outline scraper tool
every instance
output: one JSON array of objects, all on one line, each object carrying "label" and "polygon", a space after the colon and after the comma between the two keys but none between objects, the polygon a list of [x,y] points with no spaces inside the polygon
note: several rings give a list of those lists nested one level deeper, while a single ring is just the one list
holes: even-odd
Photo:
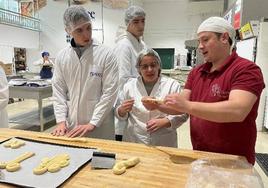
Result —
[{"label": "scraper tool", "polygon": [[115,163],[115,154],[113,153],[96,152],[93,152],[93,155],[91,163],[91,167],[94,169],[112,169]]}]

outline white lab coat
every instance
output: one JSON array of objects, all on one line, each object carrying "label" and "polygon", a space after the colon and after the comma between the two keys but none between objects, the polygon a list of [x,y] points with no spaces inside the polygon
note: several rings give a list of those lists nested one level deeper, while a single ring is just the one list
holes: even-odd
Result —
[{"label": "white lab coat", "polygon": [[3,128],[8,128],[8,116],[6,108],[7,104],[8,106],[9,96],[9,91],[7,79],[4,71],[0,65],[0,127]]},{"label": "white lab coat", "polygon": [[113,106],[117,96],[118,86],[118,69],[116,59],[111,49],[100,44],[94,40],[93,41],[89,48],[85,50],[80,59],[78,57],[73,47],[69,46],[61,51],[56,58],[54,69],[54,75],[52,79],[53,94],[54,100],[54,110],[57,123],[64,121],[68,121],[68,127],[71,128],[79,124],[86,124],[90,123],[96,126],[93,132],[89,133],[89,137],[108,139],[114,139],[114,125]]},{"label": "white lab coat", "polygon": [[[138,55],[142,50],[148,48],[142,40],[138,41],[130,32],[126,31],[124,33],[119,36],[116,40],[116,45],[114,49],[115,53],[117,57],[119,69],[119,89],[122,90],[124,85],[130,77],[131,78],[135,78],[139,76],[139,74],[136,67],[136,63]],[[117,120],[115,124],[115,134],[122,135],[124,131],[126,124],[124,121],[119,121]]]},{"label": "white lab coat", "polygon": [[[141,143],[152,145],[162,146],[177,147],[177,136],[176,129],[186,121],[188,117],[186,114],[174,116],[163,113],[157,110],[152,111],[148,111],[143,105],[141,101],[142,97],[148,96],[144,85],[141,77],[139,76],[138,78],[130,79],[124,86],[123,90],[120,94],[119,100],[116,107],[116,116],[120,119],[128,119],[128,124],[127,128],[124,133],[124,140],[132,142]],[[151,92],[150,96],[163,99],[167,94],[175,93],[180,91],[180,86],[178,82],[173,79],[166,77],[160,76],[157,82],[154,86]],[[151,134],[148,133],[146,129],[146,123],[150,120],[154,118],[162,118],[167,117],[171,123],[171,127],[167,128],[162,128]],[[132,98],[136,99],[135,100],[132,110],[124,117],[120,117],[118,114],[118,108],[122,101]]]}]

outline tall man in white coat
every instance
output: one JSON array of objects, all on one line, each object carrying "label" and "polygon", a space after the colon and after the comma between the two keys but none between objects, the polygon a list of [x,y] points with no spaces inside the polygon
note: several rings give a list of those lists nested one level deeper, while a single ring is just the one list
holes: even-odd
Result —
[{"label": "tall man in white coat", "polygon": [[[147,48],[145,44],[142,39],[144,31],[145,25],[145,17],[146,15],[144,9],[138,6],[131,6],[126,10],[125,15],[125,22],[127,29],[116,38],[116,46],[114,50],[118,60],[119,72],[119,87],[121,92],[125,83],[131,78],[135,78],[139,76],[139,74],[136,68],[136,61],[139,53],[143,50]],[[122,140],[122,136],[127,122],[122,120],[120,121],[116,118],[115,124],[115,128],[116,140]]]},{"label": "tall man in white coat", "polygon": [[92,30],[91,19],[86,9],[81,6],[71,6],[64,12],[64,19],[65,29],[72,37],[70,45],[62,50],[58,55],[55,62],[54,75],[52,80],[54,103],[54,108],[57,125],[56,129],[51,133],[56,136],[65,135],[69,137],[85,136],[106,139],[114,139],[114,125],[113,106],[117,97],[118,83],[118,71],[117,62],[112,50],[100,44],[92,38]]},{"label": "tall man in white coat", "polygon": [[8,128],[8,116],[6,108],[7,104],[8,106],[9,96],[9,91],[8,84],[5,72],[4,71],[0,65],[0,128]]}]

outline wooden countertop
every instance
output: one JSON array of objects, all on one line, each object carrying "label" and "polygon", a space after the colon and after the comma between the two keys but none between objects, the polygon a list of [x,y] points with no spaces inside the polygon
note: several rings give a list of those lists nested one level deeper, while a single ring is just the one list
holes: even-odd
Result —
[{"label": "wooden countertop", "polygon": [[[123,175],[114,175],[111,170],[91,170],[90,163],[84,167],[65,182],[62,187],[80,188],[87,187],[114,187],[118,188],[122,187],[126,187],[130,188],[135,187],[139,188],[150,187],[156,188],[159,187],[177,187],[175,188],[185,187],[190,170],[191,162],[196,159],[205,158],[215,159],[224,161],[233,160],[245,160],[245,158],[237,156],[205,152],[164,147],[152,147],[140,144],[97,139],[87,138],[88,143],[83,143],[63,141],[58,141],[40,138],[37,135],[48,135],[48,133],[43,133],[19,130],[0,128],[0,141],[15,136],[45,141],[52,143],[57,143],[73,145],[80,145],[97,148],[104,152],[109,152],[116,153],[116,159],[119,160],[127,159],[131,157],[139,157],[141,161],[138,165],[128,170]],[[10,185],[0,183],[0,187],[14,187]]]}]

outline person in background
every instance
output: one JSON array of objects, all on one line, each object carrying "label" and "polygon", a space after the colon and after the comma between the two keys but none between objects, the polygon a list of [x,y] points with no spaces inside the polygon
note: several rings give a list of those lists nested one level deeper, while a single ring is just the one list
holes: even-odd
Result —
[{"label": "person in background", "polygon": [[199,27],[197,32],[198,36],[199,44],[198,48],[204,57],[204,63],[194,68],[189,75],[184,89],[181,93],[171,94],[166,96],[164,105],[154,106],[149,109],[157,109],[172,114],[186,113],[190,114],[190,128],[192,145],[194,150],[198,150],[245,156],[250,164],[254,164],[255,160],[255,146],[257,133],[256,130],[256,121],[260,97],[261,93],[265,86],[261,70],[255,63],[238,56],[234,49],[235,45],[235,30],[226,20],[220,17],[210,17],[203,22]]},{"label": "person in background", "polygon": [[[146,16],[145,12],[141,7],[137,6],[130,6],[125,13],[125,23],[127,27],[122,33],[119,33],[116,39],[116,45],[114,49],[116,55],[118,60],[119,65],[119,85],[120,91],[128,79],[137,77],[139,75],[135,67],[138,54],[144,49],[146,49],[146,46],[142,39],[144,31],[145,25],[145,16]],[[116,140],[121,141],[122,139],[122,135],[126,126],[126,121],[120,121],[115,117],[115,130]]]},{"label": "person in background", "polygon": [[138,56],[136,65],[139,75],[137,78],[130,78],[124,86],[122,91],[120,92],[120,96],[116,106],[115,114],[119,119],[128,120],[128,124],[123,139],[130,142],[142,143],[150,145],[177,147],[177,134],[176,129],[188,119],[188,114],[178,115],[168,115],[159,111],[147,111],[143,105],[143,101],[145,100],[157,98],[159,99],[164,98],[167,94],[180,92],[180,86],[178,82],[171,78],[161,76],[161,61],[159,55],[153,49],[148,49],[141,52]]},{"label": "person in background", "polygon": [[54,109],[57,125],[52,134],[56,136],[61,136],[65,135],[69,137],[87,136],[96,138],[109,139],[114,140],[114,123],[113,106],[117,97],[118,83],[118,71],[117,62],[112,49],[102,45],[92,38],[92,27],[90,15],[86,9],[77,5],[68,7],[64,14],[64,21],[65,29],[72,37],[70,46],[63,49],[57,56],[54,68],[54,75],[52,80],[52,84],[54,101]]},{"label": "person in background", "polygon": [[41,66],[40,77],[42,79],[51,79],[53,75],[52,71],[53,63],[49,58],[49,53],[45,51],[41,53],[42,57],[43,58],[33,63],[35,65]]},{"label": "person in background", "polygon": [[6,108],[8,104],[9,98],[9,89],[7,80],[6,75],[2,67],[0,65],[0,128],[8,128],[8,116]]}]

